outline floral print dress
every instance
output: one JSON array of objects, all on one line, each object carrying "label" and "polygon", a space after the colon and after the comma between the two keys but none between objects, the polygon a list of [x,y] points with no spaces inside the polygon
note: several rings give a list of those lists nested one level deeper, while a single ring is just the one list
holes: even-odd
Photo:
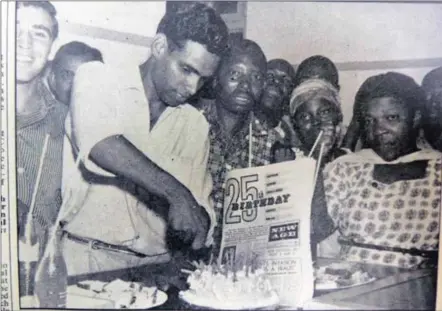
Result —
[{"label": "floral print dress", "polygon": [[[340,235],[351,239],[355,242],[377,246],[429,251],[438,249],[442,178],[442,154],[436,151],[430,150],[419,151],[396,160],[394,163],[405,163],[420,160],[427,160],[425,177],[417,179],[400,180],[387,184],[374,179],[373,172],[376,164],[387,164],[370,149],[364,149],[357,153],[341,157],[330,165],[325,172],[325,190],[329,214],[333,220]],[[341,245],[340,256],[346,260],[396,266],[406,268],[411,268],[420,264],[424,258],[419,256],[401,252],[373,249],[364,247],[346,246]]]}]

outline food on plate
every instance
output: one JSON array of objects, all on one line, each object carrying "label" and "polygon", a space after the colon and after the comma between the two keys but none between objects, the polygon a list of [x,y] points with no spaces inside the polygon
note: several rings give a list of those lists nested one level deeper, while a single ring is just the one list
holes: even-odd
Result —
[{"label": "food on plate", "polygon": [[237,309],[276,305],[279,299],[269,280],[266,275],[265,271],[261,268],[257,268],[247,265],[237,268],[227,265],[206,264],[198,263],[195,271],[187,271],[189,274],[187,281],[190,287],[188,290],[180,293],[181,297],[188,302],[196,305],[209,307],[213,306],[220,309]]},{"label": "food on plate", "polygon": [[139,283],[133,282],[127,282],[120,279],[117,279],[111,282],[91,281],[85,281],[77,283],[77,287],[94,292],[94,297],[111,300],[115,302],[115,308],[120,309],[124,309],[148,308],[156,305],[157,301],[158,289],[151,287],[146,287]]},{"label": "food on plate", "polygon": [[363,270],[361,266],[357,264],[347,263],[335,263],[328,266],[322,267],[316,270],[316,287],[320,289],[329,289],[353,286],[364,284],[376,280],[369,273]]}]

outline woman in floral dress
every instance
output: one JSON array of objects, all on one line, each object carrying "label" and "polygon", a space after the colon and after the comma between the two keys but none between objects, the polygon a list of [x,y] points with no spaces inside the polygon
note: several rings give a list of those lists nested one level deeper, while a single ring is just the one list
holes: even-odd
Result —
[{"label": "woman in floral dress", "polygon": [[416,145],[420,119],[419,107],[425,100],[422,90],[410,77],[397,73],[391,72],[366,79],[356,95],[356,102],[360,107],[358,118],[361,125],[363,142],[367,148],[353,154],[343,156],[331,163],[325,173],[325,188],[328,211],[340,236],[339,256],[345,260],[388,265],[409,268],[417,267],[429,258],[435,259],[437,255],[439,236],[439,216],[441,204],[442,166],[442,154],[434,150],[419,150]]}]

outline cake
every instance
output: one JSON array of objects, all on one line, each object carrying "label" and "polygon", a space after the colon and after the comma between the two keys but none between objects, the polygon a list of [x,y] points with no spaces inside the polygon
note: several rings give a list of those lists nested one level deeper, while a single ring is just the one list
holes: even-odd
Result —
[{"label": "cake", "polygon": [[221,309],[250,309],[274,306],[278,304],[279,299],[264,271],[262,268],[256,268],[246,265],[238,269],[233,268],[226,265],[207,265],[200,263],[195,271],[186,271],[189,275],[187,281],[189,285],[189,289],[180,293],[180,297],[187,302],[197,306]]}]

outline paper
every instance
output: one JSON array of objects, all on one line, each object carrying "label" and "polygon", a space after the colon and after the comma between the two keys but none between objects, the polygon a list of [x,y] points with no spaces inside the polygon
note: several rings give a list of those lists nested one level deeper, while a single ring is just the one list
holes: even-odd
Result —
[{"label": "paper", "polygon": [[223,235],[219,260],[223,263],[231,256],[240,261],[254,255],[258,255],[258,261],[265,269],[284,306],[301,307],[304,302],[312,298],[314,288],[313,267],[310,244],[310,232],[311,204],[314,188],[313,182],[316,162],[308,157],[295,161],[272,165],[231,171],[226,178],[226,182],[223,227]]}]

